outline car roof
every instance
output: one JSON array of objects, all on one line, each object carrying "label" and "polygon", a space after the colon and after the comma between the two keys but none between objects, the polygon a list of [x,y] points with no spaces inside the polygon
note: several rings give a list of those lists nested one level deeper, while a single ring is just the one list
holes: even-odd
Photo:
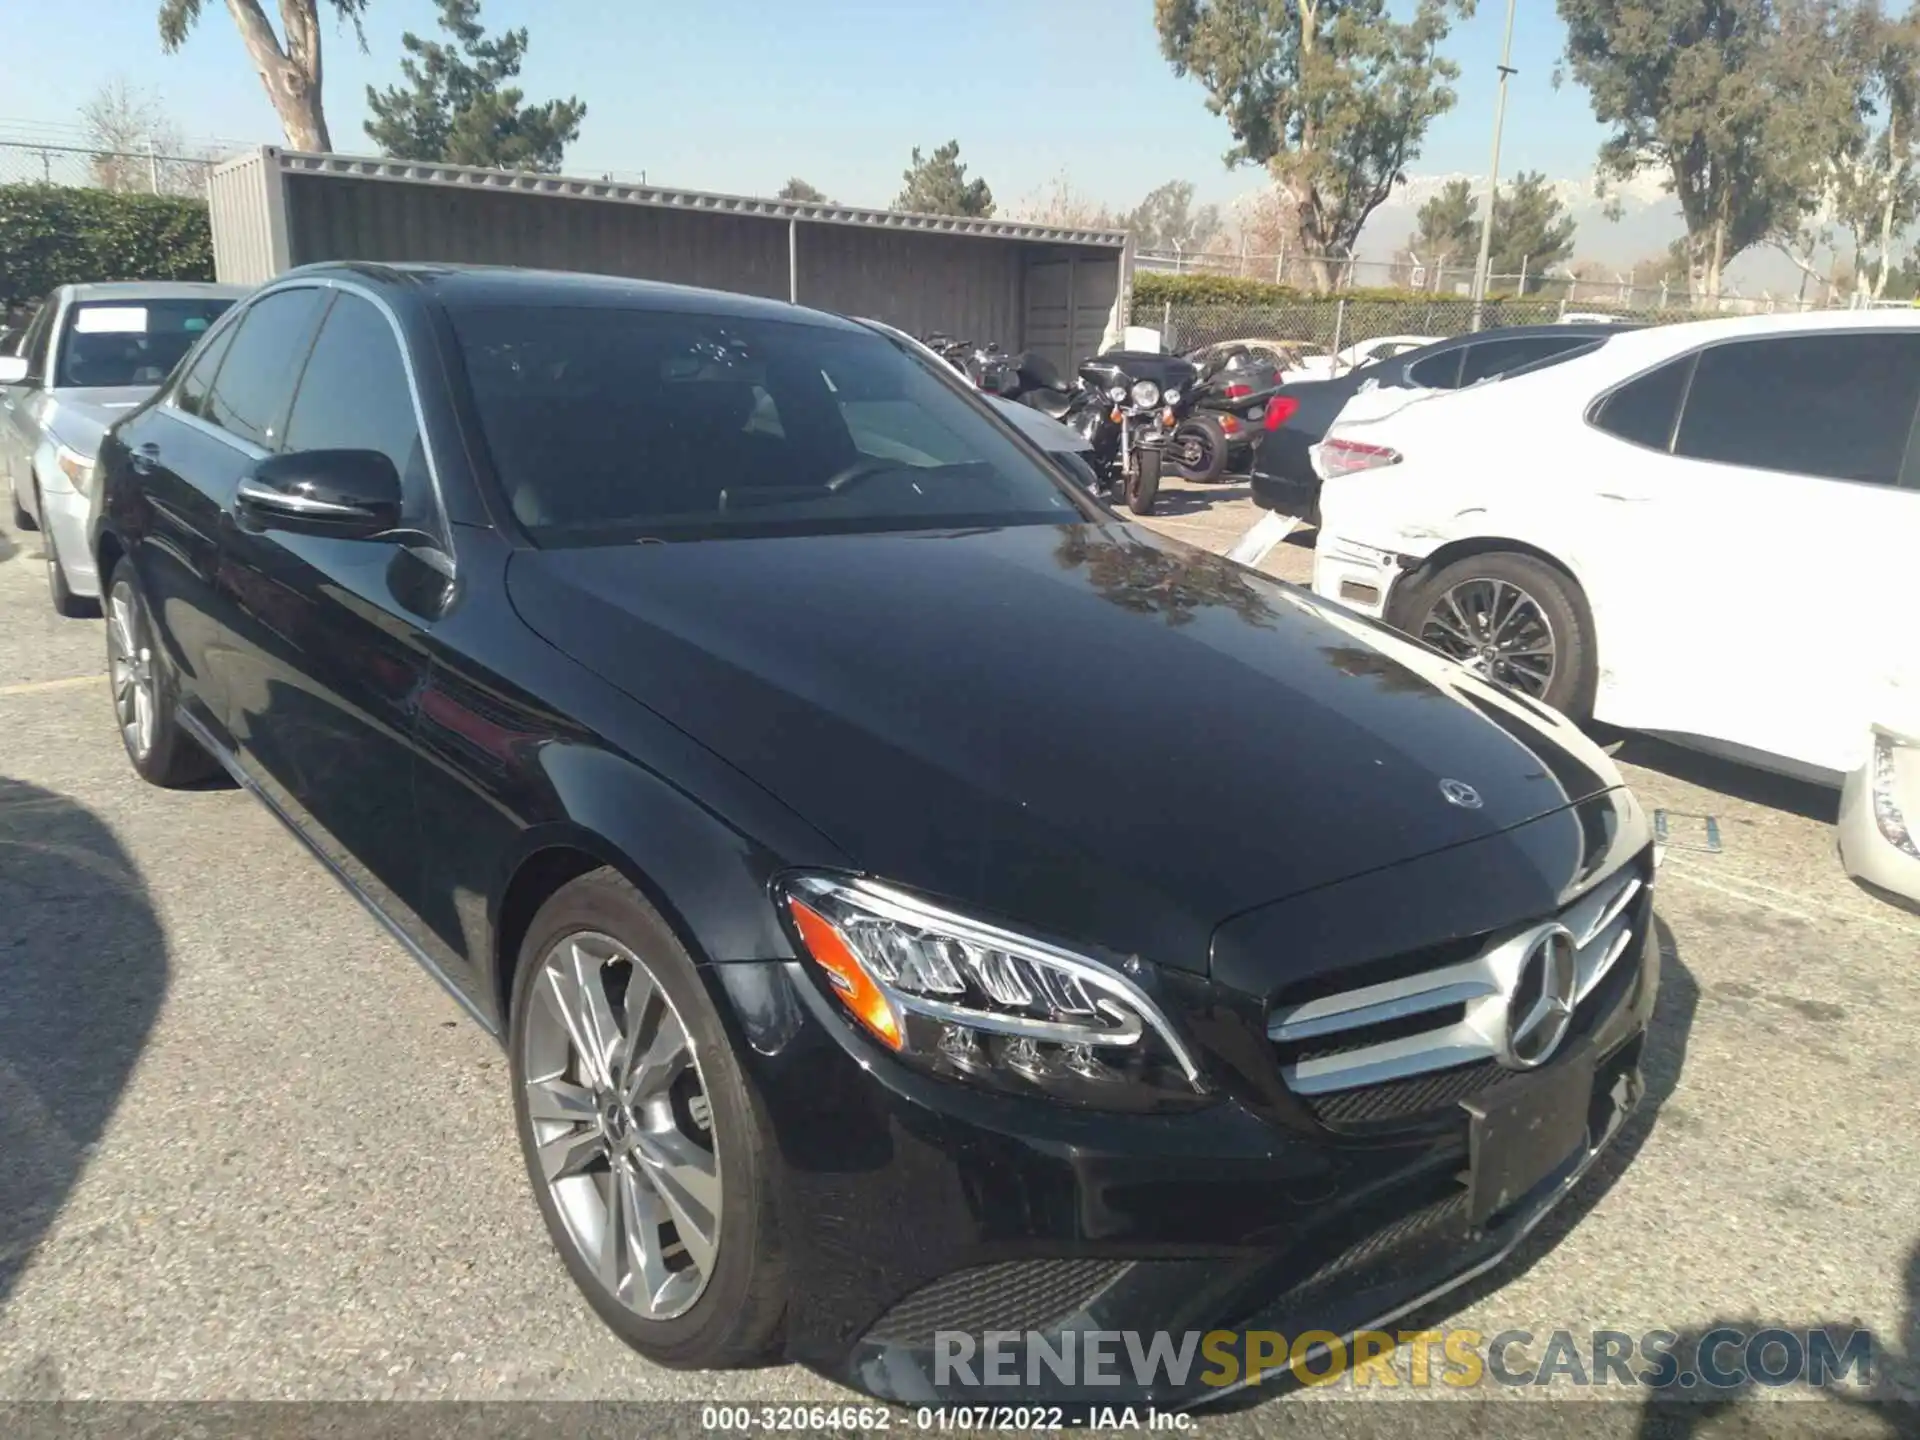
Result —
[{"label": "car roof", "polygon": [[381,288],[428,294],[440,302],[460,307],[495,306],[609,307],[676,311],[817,325],[830,328],[865,330],[842,317],[777,300],[712,289],[594,273],[430,262],[355,262],[321,262],[287,271],[277,279],[337,276]]},{"label": "car roof", "polygon": [[121,281],[117,282],[89,282],[62,287],[70,299],[75,302],[183,298],[219,298],[238,299],[250,293],[254,287],[210,282],[174,281]]},{"label": "car roof", "polygon": [[1773,335],[1864,331],[1895,332],[1920,331],[1920,309],[1900,310],[1831,310],[1739,316],[1725,316],[1642,327],[1619,335],[1602,350],[1612,361],[1645,363],[1700,346],[1724,340],[1757,338]]}]

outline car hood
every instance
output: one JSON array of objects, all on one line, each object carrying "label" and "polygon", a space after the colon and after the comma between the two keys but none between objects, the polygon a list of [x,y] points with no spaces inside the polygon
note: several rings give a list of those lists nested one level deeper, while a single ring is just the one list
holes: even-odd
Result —
[{"label": "car hood", "polygon": [[45,429],[58,442],[89,456],[95,455],[104,432],[129,411],[147,400],[154,392],[154,386],[130,386],[126,387],[80,387],[59,389],[52,393]]},{"label": "car hood", "polygon": [[[1213,927],[1244,909],[1502,831],[1619,783],[1608,759],[1555,713],[1497,690],[1384,628],[1223,559],[1133,527],[1104,524],[722,541],[516,552],[507,577],[513,606],[533,630],[743,771],[834,841],[865,871],[1043,932],[1204,972]],[[1473,787],[1471,809],[1446,799],[1442,780]]]}]

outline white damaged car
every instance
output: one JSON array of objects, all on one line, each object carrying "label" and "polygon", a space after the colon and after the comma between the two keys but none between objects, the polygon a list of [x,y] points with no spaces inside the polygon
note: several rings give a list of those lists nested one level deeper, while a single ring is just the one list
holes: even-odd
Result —
[{"label": "white damaged car", "polygon": [[1912,596],[1920,543],[1920,314],[1883,310],[1721,319],[1621,333],[1592,353],[1491,386],[1425,398],[1373,419],[1342,417],[1314,457],[1324,480],[1314,590],[1394,625],[1475,669],[1572,715],[1655,733],[1783,773],[1848,788],[1842,839],[1850,870],[1887,889],[1920,897],[1915,697],[1920,695],[1920,645]]}]

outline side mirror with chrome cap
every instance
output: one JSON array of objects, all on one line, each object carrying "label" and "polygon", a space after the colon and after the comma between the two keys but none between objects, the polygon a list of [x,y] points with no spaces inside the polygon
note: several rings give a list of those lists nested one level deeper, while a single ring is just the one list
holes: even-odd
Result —
[{"label": "side mirror with chrome cap", "polygon": [[392,459],[379,451],[342,449],[295,452],[267,457],[258,462],[237,486],[234,509],[240,518],[255,528],[343,538],[368,538],[398,529],[402,514],[402,485]]}]

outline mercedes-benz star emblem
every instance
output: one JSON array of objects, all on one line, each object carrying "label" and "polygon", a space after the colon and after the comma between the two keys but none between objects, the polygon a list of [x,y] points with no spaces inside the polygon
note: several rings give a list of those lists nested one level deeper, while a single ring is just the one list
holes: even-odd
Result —
[{"label": "mercedes-benz star emblem", "polygon": [[1472,786],[1456,779],[1444,778],[1439,783],[1440,792],[1448,802],[1458,807],[1468,809],[1480,809],[1483,803],[1480,793]]},{"label": "mercedes-benz star emblem", "polygon": [[1532,1069],[1545,1063],[1555,1052],[1571,1026],[1578,983],[1578,967],[1574,936],[1565,926],[1556,924],[1542,929],[1527,945],[1506,1009],[1504,1042],[1498,1055],[1500,1063],[1512,1069]]}]

